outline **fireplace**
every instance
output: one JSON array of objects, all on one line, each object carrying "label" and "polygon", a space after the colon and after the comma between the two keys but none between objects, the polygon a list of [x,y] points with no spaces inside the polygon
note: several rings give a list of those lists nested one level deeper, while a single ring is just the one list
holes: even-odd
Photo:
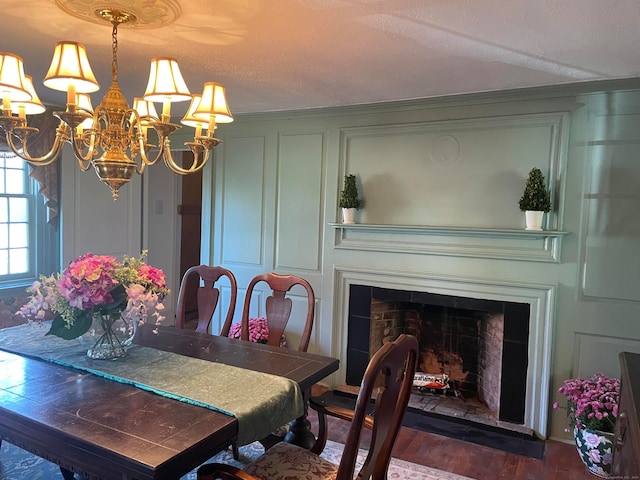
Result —
[{"label": "fireplace", "polygon": [[[509,412],[505,401],[500,408],[508,410],[496,413],[510,420],[492,419],[488,424],[518,432],[531,433],[541,439],[547,439],[548,415],[551,404],[551,355],[553,339],[555,302],[558,286],[528,281],[471,275],[460,276],[436,274],[432,272],[409,272],[405,270],[347,266],[342,265],[335,268],[334,333],[333,353],[340,359],[340,366],[333,379],[334,387],[338,391],[343,385],[349,394],[356,392],[362,374],[370,358],[370,336],[372,293],[374,289],[405,292],[402,302],[424,297],[436,304],[445,300],[458,303],[442,305],[450,308],[465,306],[477,301],[490,306],[486,311],[493,313],[503,308],[505,321],[496,319],[495,329],[502,327],[504,338],[501,343],[504,351],[499,363],[501,369],[500,390],[517,389],[524,392],[524,400],[518,395],[518,407]],[[505,354],[510,358],[520,358],[519,371],[515,370],[516,361],[502,361]],[[449,397],[449,402],[467,405],[471,402],[459,402],[457,398]],[[524,421],[518,424],[522,416],[522,401],[524,401]],[[421,395],[425,401],[436,395]],[[526,374],[520,371],[526,364]],[[513,323],[510,318],[521,318]]]},{"label": "fireplace", "polygon": [[400,333],[409,333],[418,337],[420,348],[418,371],[430,374],[446,374],[449,379],[448,389],[434,389],[425,393],[455,397],[462,405],[472,401],[482,404],[486,415],[498,421],[521,425],[525,424],[530,312],[529,303],[481,299],[353,284],[349,288],[349,305],[346,359],[346,384],[358,386],[371,355],[386,342],[395,339]]}]

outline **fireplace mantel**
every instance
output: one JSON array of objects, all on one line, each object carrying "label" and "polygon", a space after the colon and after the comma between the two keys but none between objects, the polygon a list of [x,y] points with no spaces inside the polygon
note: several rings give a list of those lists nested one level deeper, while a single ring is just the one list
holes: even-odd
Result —
[{"label": "fireplace mantel", "polygon": [[560,257],[561,239],[571,232],[555,230],[543,230],[539,231],[518,229],[415,225],[357,224],[328,223],[336,231],[335,248],[376,251],[459,256],[558,263]]},{"label": "fireplace mantel", "polygon": [[569,231],[546,230],[537,231],[533,230],[516,229],[496,228],[459,227],[447,226],[407,225],[392,225],[358,224],[329,223],[330,226],[337,229],[352,229],[375,232],[396,233],[400,234],[405,233],[427,235],[446,235],[461,236],[484,237],[506,237],[508,238],[535,239],[551,237],[562,237],[570,233]]}]

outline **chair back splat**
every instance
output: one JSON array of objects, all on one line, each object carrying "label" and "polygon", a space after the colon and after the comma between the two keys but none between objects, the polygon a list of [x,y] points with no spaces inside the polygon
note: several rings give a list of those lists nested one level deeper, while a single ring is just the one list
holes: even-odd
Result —
[{"label": "chair back splat", "polygon": [[355,406],[352,423],[347,438],[343,455],[338,469],[337,480],[352,479],[353,477],[362,430],[365,426],[372,398],[375,400],[374,409],[372,435],[368,454],[358,476],[359,479],[385,479],[391,457],[391,453],[407,407],[411,392],[418,354],[418,344],[415,337],[408,335],[401,335],[397,340],[383,345],[372,358],[365,372]]},{"label": "chair back splat", "polygon": [[197,289],[196,294],[198,321],[196,331],[208,334],[210,325],[220,297],[220,285],[218,281],[223,277],[228,278],[230,293],[229,304],[220,334],[227,337],[232,323],[235,308],[237,295],[237,283],[235,277],[231,271],[219,266],[197,265],[189,268],[185,273],[182,279],[178,296],[176,316],[176,328],[185,328],[187,301],[193,289]]},{"label": "chair back splat", "polygon": [[285,295],[296,285],[300,285],[306,290],[307,298],[307,312],[304,329],[302,333],[298,351],[307,351],[313,326],[315,311],[315,296],[312,288],[308,281],[295,275],[282,275],[274,273],[266,273],[254,277],[248,285],[245,297],[242,318],[241,337],[244,341],[249,339],[249,315],[253,291],[256,285],[262,282],[266,282],[273,293],[265,300],[265,311],[269,333],[267,345],[279,346],[281,338],[289,321],[292,309],[292,300]]}]

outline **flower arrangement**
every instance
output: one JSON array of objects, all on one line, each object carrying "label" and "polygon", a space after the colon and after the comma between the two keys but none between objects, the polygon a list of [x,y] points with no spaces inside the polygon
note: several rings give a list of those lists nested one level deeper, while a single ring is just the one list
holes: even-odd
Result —
[{"label": "flower arrangement", "polygon": [[[600,373],[596,373],[591,378],[585,379],[580,378],[565,380],[557,391],[566,397],[568,405],[568,415],[571,428],[584,426],[589,429],[607,433],[614,433],[615,423],[618,412],[618,407],[620,392],[620,380],[616,378],[610,378]],[[561,408],[556,401],[552,407],[556,409]]]},{"label": "flower arrangement", "polygon": [[[259,317],[257,318],[250,318],[248,322],[249,324],[249,341],[256,343],[266,344],[268,342],[269,332],[267,319],[264,317]],[[237,322],[232,324],[229,331],[228,338],[241,339],[241,322]],[[287,345],[284,334],[283,334],[280,340],[280,347],[285,349]]]},{"label": "flower arrangement", "polygon": [[160,312],[165,309],[162,301],[169,292],[164,274],[161,270],[144,263],[148,251],[143,251],[139,259],[125,256],[122,262],[111,256],[87,253],[73,260],[63,272],[49,276],[42,276],[26,289],[31,295],[29,302],[22,307],[19,313],[31,321],[42,321],[53,317],[50,329],[46,335],[55,335],[65,339],[73,339],[81,336],[91,328],[94,317],[99,315],[113,319],[122,318],[130,327],[135,322],[146,322],[150,316],[155,317],[156,326],[165,318]]}]

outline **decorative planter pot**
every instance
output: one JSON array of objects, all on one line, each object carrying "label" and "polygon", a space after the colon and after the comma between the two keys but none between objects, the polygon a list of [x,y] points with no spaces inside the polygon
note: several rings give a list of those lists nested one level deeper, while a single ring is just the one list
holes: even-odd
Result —
[{"label": "decorative planter pot", "polygon": [[356,208],[342,208],[343,219],[343,223],[346,224],[356,224],[355,220]]},{"label": "decorative planter pot", "polygon": [[526,212],[525,210],[526,230],[542,231],[542,225],[543,217],[545,212],[541,211],[533,211],[527,210]]},{"label": "decorative planter pot", "polygon": [[607,433],[589,429],[583,425],[576,425],[573,432],[577,450],[586,468],[594,475],[604,478],[609,478],[611,474],[612,460],[612,455],[614,443],[614,433]]}]

